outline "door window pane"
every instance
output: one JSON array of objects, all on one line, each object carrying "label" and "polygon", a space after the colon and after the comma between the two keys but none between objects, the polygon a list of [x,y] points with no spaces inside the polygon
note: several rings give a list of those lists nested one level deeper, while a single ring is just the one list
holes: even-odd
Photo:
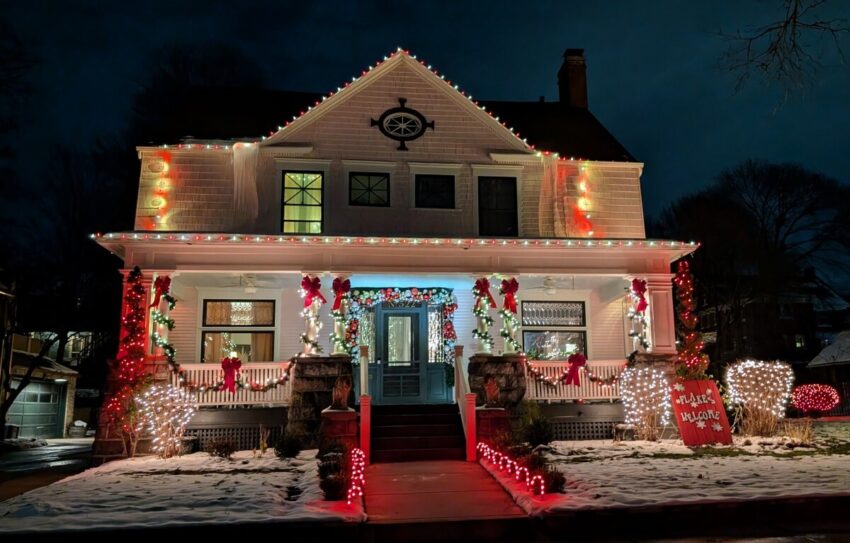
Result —
[{"label": "door window pane", "polygon": [[283,177],[283,233],[322,233],[322,194],[323,174],[319,172],[284,172]]},{"label": "door window pane", "polygon": [[571,354],[580,353],[587,356],[586,339],[586,333],[582,331],[564,331],[542,330],[540,331],[523,331],[523,347],[529,359],[536,360],[566,360]]},{"label": "door window pane", "polygon": [[412,320],[410,316],[398,316],[388,315],[387,332],[387,343],[388,363],[392,364],[398,362],[408,363],[412,361]]}]

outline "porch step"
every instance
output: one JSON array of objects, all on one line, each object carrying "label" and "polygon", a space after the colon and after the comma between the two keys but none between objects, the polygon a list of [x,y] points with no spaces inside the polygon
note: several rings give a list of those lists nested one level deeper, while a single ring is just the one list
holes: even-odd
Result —
[{"label": "porch step", "polygon": [[465,459],[465,442],[457,405],[433,405],[374,406],[372,417],[372,459],[376,462],[390,462]]}]

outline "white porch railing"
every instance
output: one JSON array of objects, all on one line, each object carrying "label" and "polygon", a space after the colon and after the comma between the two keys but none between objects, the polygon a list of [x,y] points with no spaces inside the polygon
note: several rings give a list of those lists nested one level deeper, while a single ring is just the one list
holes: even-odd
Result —
[{"label": "white porch railing", "polygon": [[[558,381],[554,386],[538,380],[529,373],[527,380],[526,398],[541,401],[582,400],[612,400],[619,399],[619,383],[615,382],[610,387],[597,382],[592,382],[588,377],[583,368],[580,372],[580,387]],[[604,379],[622,374],[626,360],[599,360],[587,362],[587,368],[591,370],[594,375]],[[555,380],[562,376],[569,367],[569,362],[565,361],[532,361],[534,368],[548,379]]]},{"label": "white porch railing", "polygon": [[[216,391],[207,391],[197,394],[197,406],[235,406],[239,405],[284,406],[289,405],[291,394],[291,377],[286,383],[279,385],[264,392],[255,391],[237,386],[234,394],[226,390]],[[291,362],[265,362],[243,363],[240,369],[240,380],[249,383],[264,385],[270,380],[280,378],[289,366]],[[224,378],[221,368],[216,364],[180,364],[186,382],[194,384],[216,384]],[[172,373],[172,384],[178,387],[177,376]]]},{"label": "white porch railing", "polygon": [[454,388],[455,396],[455,401],[458,406],[465,438],[466,457],[467,461],[476,461],[477,431],[476,394],[470,392],[470,388],[467,376],[467,371],[463,361],[463,346],[459,345],[455,347],[455,384]]}]

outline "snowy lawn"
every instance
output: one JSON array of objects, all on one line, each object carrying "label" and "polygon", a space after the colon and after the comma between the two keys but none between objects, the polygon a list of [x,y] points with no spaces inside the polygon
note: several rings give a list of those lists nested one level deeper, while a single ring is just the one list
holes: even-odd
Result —
[{"label": "snowy lawn", "polygon": [[197,453],[165,460],[154,457],[143,457],[112,462],[0,503],[0,532],[70,530],[261,522],[319,521],[324,522],[363,522],[366,517],[361,503],[325,502],[318,484],[316,450],[303,451],[295,460],[279,460],[271,449],[262,457],[254,458],[251,451],[236,452],[231,461],[213,457],[206,453]]},{"label": "snowy lawn", "polygon": [[[597,441],[554,442],[548,455],[552,463],[566,476],[566,493],[533,497],[520,485],[502,473],[494,473],[522,508],[531,514],[539,515],[548,512],[626,507],[634,507],[803,496],[850,495],[850,423],[831,423],[816,425],[814,447],[803,447],[789,438],[735,438],[735,445],[690,449],[677,440],[665,440],[658,442],[632,441],[625,442]],[[485,462],[485,467],[493,474],[494,468]]]}]

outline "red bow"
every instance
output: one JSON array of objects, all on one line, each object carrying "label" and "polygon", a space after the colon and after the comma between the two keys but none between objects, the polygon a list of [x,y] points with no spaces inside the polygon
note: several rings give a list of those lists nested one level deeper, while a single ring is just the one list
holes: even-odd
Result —
[{"label": "red bow", "polygon": [[232,393],[235,393],[236,373],[241,367],[241,360],[236,357],[231,358],[226,357],[221,360],[221,367],[224,373],[224,389]]},{"label": "red bow", "polygon": [[170,289],[171,280],[169,276],[159,276],[154,282],[154,300],[149,307],[155,307],[159,305],[163,295],[168,293]]},{"label": "red bow", "polygon": [[640,314],[645,312],[648,306],[648,303],[645,296],[647,289],[646,281],[636,278],[632,280],[631,290],[638,299],[634,312]]},{"label": "red bow", "polygon": [[569,366],[565,377],[564,384],[573,384],[576,386],[580,386],[580,376],[579,372],[580,368],[585,366],[587,361],[585,356],[580,353],[576,353],[569,356],[568,360]]},{"label": "red bow", "polygon": [[475,281],[474,290],[478,291],[478,296],[482,296],[486,298],[489,302],[489,307],[493,308],[497,307],[494,299],[489,290],[490,286],[489,280],[486,278],[481,278]]},{"label": "red bow", "polygon": [[304,304],[305,308],[311,306],[315,298],[317,298],[323,303],[327,302],[323,295],[320,293],[321,282],[318,277],[311,278],[307,276],[303,276],[301,284],[301,288],[306,292]]},{"label": "red bow", "polygon": [[502,294],[504,295],[504,309],[508,310],[515,314],[517,313],[517,308],[515,294],[518,290],[519,286],[517,281],[514,277],[509,280],[502,280],[500,289]]},{"label": "red bow", "polygon": [[335,295],[335,299],[331,310],[336,311],[340,309],[342,299],[350,290],[350,279],[341,280],[340,278],[335,278],[332,285],[332,288]]}]

